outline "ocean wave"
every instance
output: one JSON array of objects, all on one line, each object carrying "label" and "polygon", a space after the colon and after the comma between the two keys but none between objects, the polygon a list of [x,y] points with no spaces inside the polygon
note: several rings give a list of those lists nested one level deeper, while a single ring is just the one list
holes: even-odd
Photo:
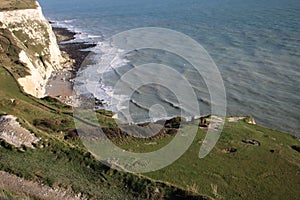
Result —
[{"label": "ocean wave", "polygon": [[168,99],[163,97],[158,93],[158,96],[162,102],[164,102],[172,107],[176,109],[182,109],[181,105],[178,103],[173,102]]},{"label": "ocean wave", "polygon": [[60,21],[54,20],[49,20],[51,21],[53,26],[56,27],[61,28],[65,28],[70,31],[76,33],[75,35],[75,39],[70,42],[82,42],[95,43],[103,40],[103,35],[98,35],[90,33],[87,31],[83,29],[78,28],[78,26],[76,26],[76,23],[77,19],[71,19],[69,20],[64,20]]},{"label": "ocean wave", "polygon": [[146,111],[149,111],[149,109],[145,106],[133,99],[130,99],[130,102],[137,107],[142,109]]},{"label": "ocean wave", "polygon": [[94,57],[95,62],[97,63],[99,67],[97,71],[102,74],[106,72],[113,71],[113,70],[122,66],[126,65],[130,61],[128,59],[124,58],[123,54],[124,50],[114,47],[110,42],[106,41],[100,41],[96,43],[96,47],[93,48],[93,52],[95,52],[97,56]]}]

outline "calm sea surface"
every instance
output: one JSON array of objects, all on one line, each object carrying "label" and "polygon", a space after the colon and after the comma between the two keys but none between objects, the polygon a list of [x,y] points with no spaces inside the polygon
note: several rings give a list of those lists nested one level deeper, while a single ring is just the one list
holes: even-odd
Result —
[{"label": "calm sea surface", "polygon": [[[227,115],[253,115],[258,124],[291,133],[300,137],[300,0],[294,0],[162,0],[39,0],[45,15],[50,20],[55,21],[58,26],[63,26],[79,33],[76,40],[96,42],[98,46],[93,50],[97,53],[94,59],[96,63],[101,61],[101,57],[107,53],[118,52],[113,50],[113,46],[105,44],[104,40],[119,32],[134,28],[147,27],[160,27],[179,31],[191,37],[203,46],[214,60],[220,71],[225,85],[227,100]],[[206,114],[210,112],[210,98],[205,84],[201,78],[196,81],[189,65],[186,61],[166,52],[146,50],[136,52],[119,58],[114,64],[118,66],[117,70],[113,68],[102,74],[104,78],[100,80],[100,87],[96,96],[106,101],[105,108],[109,109],[113,107],[110,102],[110,94],[114,84],[127,71],[140,64],[154,62],[167,64],[186,76],[193,86],[199,101],[201,114]],[[138,93],[134,93],[131,103],[131,111],[135,121],[148,121],[151,117],[148,113],[151,104],[159,104],[165,107],[168,116],[180,114],[175,95],[166,88],[152,85],[141,88]],[[93,66],[88,67],[92,74]],[[119,102],[125,97],[120,96]],[[161,113],[163,118],[166,113]],[[158,113],[155,117],[160,117]]]}]

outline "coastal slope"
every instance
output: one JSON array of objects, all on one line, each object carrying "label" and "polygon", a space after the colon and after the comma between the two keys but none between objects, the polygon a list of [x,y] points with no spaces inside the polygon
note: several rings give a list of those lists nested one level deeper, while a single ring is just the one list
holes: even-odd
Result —
[{"label": "coastal slope", "polygon": [[53,71],[62,69],[61,63],[65,62],[57,44],[56,38],[49,23],[44,16],[41,8],[37,2],[33,3],[35,8],[11,10],[5,10],[0,12],[0,60],[4,67],[8,69],[17,80],[20,85],[26,93],[34,96],[40,98],[45,96],[45,86]]},{"label": "coastal slope", "polygon": [[[178,160],[165,168],[157,171],[144,174],[137,174],[121,172],[104,165],[91,154],[82,143],[74,125],[73,108],[54,98],[49,97],[39,98],[44,96],[45,85],[50,75],[53,71],[62,69],[63,59],[59,50],[50,25],[44,17],[38,4],[33,0],[23,0],[21,4],[13,4],[20,1],[4,0],[0,4],[5,5],[0,13],[0,139],[0,199],[69,199],[136,199],[268,199],[300,199],[300,143],[299,139],[288,134],[255,125],[253,118],[235,117],[227,118],[221,137],[211,153],[203,159],[199,159],[198,154],[207,132],[207,127],[203,126],[199,128],[192,144]],[[160,134],[150,138],[135,138],[120,129],[112,117],[114,113],[104,110],[96,110],[95,114],[98,120],[95,125],[102,129],[112,142],[127,151],[139,153],[153,152],[168,144],[175,137],[181,118],[175,118],[166,123]],[[192,125],[199,125],[200,121],[194,120]],[[148,124],[139,124],[140,128]],[[76,118],[82,121],[86,119]],[[190,126],[187,122],[184,126]]]}]

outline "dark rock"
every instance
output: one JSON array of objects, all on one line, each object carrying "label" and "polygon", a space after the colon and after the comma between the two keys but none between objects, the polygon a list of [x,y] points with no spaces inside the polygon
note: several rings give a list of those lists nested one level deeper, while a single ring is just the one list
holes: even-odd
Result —
[{"label": "dark rock", "polygon": [[[67,28],[56,27],[52,27],[52,29],[55,33],[58,41],[59,43],[62,42],[71,40],[75,39],[75,37],[76,33],[74,32],[69,31]],[[54,22],[50,23],[50,24],[54,24],[52,23]]]},{"label": "dark rock", "polygon": [[65,28],[60,28],[54,27],[52,28],[57,38],[60,50],[66,52],[69,56],[72,59],[76,61],[73,65],[74,71],[78,70],[85,59],[91,51],[81,51],[88,48],[96,47],[96,44],[87,43],[83,42],[76,42],[64,43],[62,42],[74,40],[75,38],[76,33],[69,30]]},{"label": "dark rock", "polygon": [[294,145],[292,145],[291,148],[296,151],[300,153],[300,146]]},{"label": "dark rock", "polygon": [[180,128],[181,123],[185,121],[183,118],[179,117],[176,117],[168,120],[166,120],[165,124],[165,128]]}]

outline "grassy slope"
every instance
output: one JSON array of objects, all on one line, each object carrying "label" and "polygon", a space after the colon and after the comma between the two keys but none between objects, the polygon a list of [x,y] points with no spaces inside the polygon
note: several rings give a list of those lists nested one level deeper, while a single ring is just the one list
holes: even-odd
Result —
[{"label": "grassy slope", "polygon": [[[156,172],[145,174],[155,179],[172,183],[184,188],[203,193],[209,194],[218,198],[224,197],[228,199],[238,198],[263,199],[275,198],[282,199],[295,199],[300,198],[300,157],[298,152],[290,148],[291,145],[300,145],[298,140],[287,134],[242,122],[228,124],[229,128],[225,128],[220,140],[213,152],[203,159],[197,157],[200,146],[199,142],[205,135],[204,131],[200,130],[192,146],[182,157],[169,167]],[[44,138],[43,142],[46,147],[40,150],[28,150],[22,154],[15,149],[0,148],[0,168],[33,179],[41,179],[51,185],[60,182],[67,187],[72,182],[75,191],[90,191],[90,195],[94,195],[98,192],[95,185],[99,180],[104,185],[112,183],[111,176],[106,173],[115,173],[100,165],[88,156],[84,156],[85,153],[79,141],[62,141],[63,135],[60,131],[64,133],[74,127],[72,118],[68,114],[70,109],[61,104],[34,99],[21,93],[16,83],[4,68],[0,67],[0,113],[8,113],[18,116],[22,124]],[[159,139],[138,140],[124,139],[119,145],[129,150],[140,152],[152,151],[166,145],[173,137],[167,136]],[[35,0],[0,0],[0,11],[31,8],[35,8]],[[102,115],[98,115],[100,124],[104,126],[113,126],[113,120]],[[242,139],[255,139],[261,142],[261,146],[255,146],[243,143]],[[238,152],[225,154],[221,150],[222,148],[236,148]],[[157,142],[157,145],[145,145],[150,142]],[[217,191],[213,192],[212,185],[217,186]],[[12,98],[17,100],[11,103]],[[70,146],[76,144],[74,148]],[[28,169],[29,165],[32,169]],[[120,177],[124,175],[116,175]]]},{"label": "grassy slope", "polygon": [[[202,194],[207,194],[216,198],[237,199],[256,199],[283,198],[294,199],[300,197],[300,153],[290,148],[291,145],[300,145],[300,141],[290,135],[258,126],[248,124],[244,122],[236,123],[227,123],[216,148],[205,158],[200,160],[197,156],[200,146],[199,142],[204,138],[205,134],[204,130],[199,131],[193,144],[187,152],[178,160],[170,166],[156,172],[145,174],[147,177],[176,185],[182,188]],[[23,125],[44,138],[41,143],[45,148],[34,150],[28,150],[24,153],[20,153],[16,148],[0,148],[0,169],[8,171],[23,177],[42,181],[50,185],[59,185],[65,187],[72,187],[75,192],[83,192],[91,196],[98,196],[107,197],[115,193],[122,196],[112,196],[112,198],[126,198],[125,192],[117,188],[123,188],[127,183],[132,184],[134,189],[145,191],[143,185],[154,184],[129,174],[118,173],[105,167],[90,157],[82,147],[80,141],[63,139],[66,132],[74,127],[70,108],[58,102],[51,100],[39,100],[23,94],[10,74],[4,68],[0,67],[0,113],[6,113],[18,116]],[[172,136],[168,135],[158,139],[152,139],[138,140],[130,138],[117,139],[119,145],[132,151],[147,152],[160,148],[171,140]],[[101,126],[114,126],[113,120],[100,112],[98,116]],[[255,139],[261,142],[261,147],[243,143],[242,139]],[[238,152],[226,154],[222,152],[222,148],[236,148]],[[35,124],[39,118],[50,123],[48,124]],[[156,142],[156,145],[149,145],[148,142]],[[17,100],[11,103],[12,98]]]},{"label": "grassy slope", "polygon": [[[205,133],[200,130],[192,146],[182,157],[169,167],[146,175],[154,179],[171,183],[183,188],[202,194],[207,194],[218,198],[223,197],[232,199],[243,198],[257,199],[274,198],[300,198],[299,190],[300,186],[300,156],[298,152],[290,148],[291,145],[300,145],[298,140],[287,134],[242,122],[228,123],[217,146],[210,155],[200,161],[197,157],[200,146],[199,142],[203,139]],[[123,188],[127,180],[134,179],[134,183],[138,185],[143,181],[138,178],[111,171],[89,157],[79,141],[73,140],[64,140],[65,133],[74,128],[72,111],[68,106],[52,100],[39,100],[23,94],[14,79],[4,68],[0,67],[0,114],[8,113],[18,117],[23,125],[45,139],[41,142],[47,147],[40,150],[28,150],[22,154],[15,149],[0,148],[0,168],[30,179],[41,180],[51,185],[59,184],[65,187],[72,185],[73,190],[93,196],[110,196],[112,191],[124,196],[124,191],[120,191],[116,187]],[[173,136],[166,136],[160,139],[136,140],[131,138],[117,139],[119,145],[127,149],[140,152],[152,151],[165,145],[171,140]],[[98,117],[101,125],[111,127],[115,124],[112,119],[99,112]],[[261,142],[261,146],[255,146],[243,143],[242,140],[251,138]],[[221,148],[236,148],[238,152],[226,154],[222,153]],[[157,142],[157,145],[145,145],[150,142]],[[100,193],[98,187],[99,183],[102,189]],[[211,188],[217,186],[217,192]],[[15,99],[13,104],[10,99]],[[116,174],[112,177],[110,173]],[[274,153],[269,152],[274,149]]]},{"label": "grassy slope", "polygon": [[[242,122],[226,124],[231,128],[225,128],[217,147],[205,158],[200,160],[197,156],[200,146],[199,142],[203,139],[205,133],[200,130],[191,148],[178,160],[170,166],[160,171],[144,174],[151,178],[171,183],[183,188],[202,194],[207,194],[216,198],[237,199],[300,199],[300,153],[290,148],[291,145],[300,145],[298,140],[287,134]],[[150,185],[148,194],[156,185],[134,175],[118,173],[105,167],[89,156],[78,140],[64,140],[65,133],[74,128],[72,109],[58,102],[50,100],[39,100],[23,94],[14,80],[4,68],[0,67],[0,114],[8,113],[17,116],[23,125],[43,138],[41,144],[46,148],[34,150],[27,150],[24,154],[6,144],[6,148],[0,147],[0,169],[12,172],[26,178],[42,181],[50,185],[60,185],[64,187],[72,187],[75,192],[82,192],[91,196],[118,198],[131,198],[135,191],[145,195],[146,187],[143,185]],[[0,40],[1,44],[9,54],[0,54],[0,58],[7,67],[14,66],[10,70],[16,78],[27,73],[16,61],[19,48],[10,44],[14,43],[12,37],[1,28],[0,33]],[[131,138],[117,139],[119,145],[131,151],[144,152],[152,151],[165,145],[171,140],[173,136],[166,136],[159,139],[136,140]],[[0,4],[0,11],[16,9],[33,8],[35,0],[2,0]],[[98,116],[100,125],[113,127],[115,121],[99,112]],[[261,142],[261,146],[255,146],[243,143],[242,140],[251,138]],[[238,152],[226,154],[222,153],[221,148],[236,148]],[[134,190],[130,195],[121,189],[126,185],[131,185]],[[160,187],[165,188],[167,195],[174,193],[174,189],[161,185]],[[150,142],[156,142],[158,145],[145,145]],[[13,104],[10,99],[15,99]],[[274,153],[269,152],[274,149]]]},{"label": "grassy slope", "polygon": [[25,199],[29,199],[31,198],[27,195],[25,194],[17,194],[14,192],[1,189],[0,190],[0,199],[3,200],[18,200]]},{"label": "grassy slope", "polygon": [[[85,158],[79,149],[70,147],[57,139],[55,136],[49,137],[30,125],[38,118],[43,118],[49,121],[55,120],[60,121],[70,118],[69,116],[57,114],[30,97],[22,94],[17,84],[7,71],[1,67],[0,70],[0,74],[1,78],[0,83],[1,88],[0,93],[0,112],[12,114],[19,117],[25,126],[44,138],[40,145],[44,145],[45,148],[38,150],[28,150],[22,154],[14,148],[0,148],[0,167],[1,169],[29,179],[40,179],[44,182],[50,185],[56,184],[56,182],[66,187],[72,183],[73,190],[76,192],[85,192],[89,195],[103,195],[101,194],[97,194],[97,188],[91,188],[96,186],[94,178],[98,177],[100,181],[101,174],[88,168],[89,164],[85,164],[81,165],[80,162],[84,162]],[[61,125],[57,124],[57,131],[67,128],[70,125],[65,124],[66,128]],[[11,98],[16,99],[13,104],[10,100]],[[92,162],[92,159],[87,159],[87,162]],[[70,152],[74,155],[69,156]],[[99,169],[101,172],[101,165]],[[102,192],[106,190],[103,188]]]},{"label": "grassy slope", "polygon": [[10,10],[23,9],[27,9],[36,8],[36,1],[34,0],[1,0],[0,5],[0,11]]},{"label": "grassy slope", "polygon": [[[26,95],[22,93],[17,83],[7,70],[0,66],[0,114],[11,114],[17,116],[22,125],[33,132],[42,139],[35,150],[22,147],[25,152],[21,152],[19,148],[15,148],[1,140],[0,151],[0,169],[12,173],[30,180],[40,181],[51,186],[58,186],[66,188],[70,188],[76,193],[82,193],[92,198],[103,199],[126,199],[154,197],[174,198],[193,197],[186,192],[180,189],[162,183],[158,183],[132,174],[122,173],[110,169],[94,159],[85,149],[79,140],[69,139],[63,139],[67,131],[74,129],[72,114],[72,110],[67,106],[51,99],[45,100],[40,100]],[[106,124],[113,127],[112,119],[99,113],[98,116],[101,124]],[[158,187],[162,193],[157,194],[153,191]],[[36,122],[42,119],[42,124]],[[203,199],[200,196],[194,199]],[[10,99],[15,99],[14,103]]]},{"label": "grassy slope", "polygon": [[[173,164],[161,170],[155,172],[144,174],[147,176],[157,180],[165,181],[196,192],[209,195],[219,199],[300,199],[300,153],[291,148],[292,145],[300,146],[299,140],[291,135],[280,132],[255,125],[251,125],[245,122],[241,121],[240,122],[226,123],[225,128],[217,145],[209,155],[202,160],[197,157],[203,139],[206,133],[202,130],[199,130],[193,144],[185,154]],[[119,146],[138,152],[147,152],[155,150],[168,143],[172,139],[172,135],[163,138],[154,140],[149,139],[140,141],[125,141]],[[262,144],[259,146],[255,146],[241,141],[248,139],[253,139],[257,140]],[[225,148],[234,148],[238,150],[233,153],[225,153],[221,150]],[[158,145],[149,145],[149,142],[156,142]],[[217,188],[214,192],[212,188]]]}]

